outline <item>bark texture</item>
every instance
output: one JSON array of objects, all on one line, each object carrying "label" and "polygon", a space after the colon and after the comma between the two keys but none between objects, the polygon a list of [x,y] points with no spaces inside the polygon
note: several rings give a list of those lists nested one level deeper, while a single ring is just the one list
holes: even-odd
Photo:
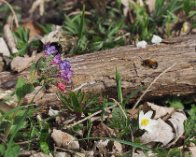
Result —
[{"label": "bark texture", "polygon": [[[151,97],[174,95],[180,95],[182,96],[191,94],[196,95],[196,35],[191,35],[187,36],[174,38],[164,42],[159,45],[151,45],[144,49],[139,49],[134,46],[125,46],[103,51],[82,55],[69,58],[74,72],[74,76],[72,82],[72,89],[80,89],[86,92],[90,92],[102,95],[106,94],[112,97],[116,95],[116,89],[115,74],[116,68],[121,73],[122,79],[123,94],[125,95],[140,87],[148,87],[151,82],[162,72],[176,62],[176,65],[159,79],[155,83],[147,94],[146,94],[144,99]],[[20,74],[11,74],[7,72],[0,73],[0,84],[2,88],[10,88],[14,86],[16,81],[16,77]],[[46,93],[43,98],[38,101],[41,103],[55,103],[57,100],[55,93]],[[158,67],[154,69],[142,65],[143,60],[152,59],[158,63]],[[23,76],[28,73],[22,72]]]},{"label": "bark texture", "polygon": [[[120,73],[122,77],[122,81],[123,93],[127,94],[141,86],[147,87],[158,75],[173,64],[176,63],[175,67],[174,67],[169,71],[164,74],[153,86],[147,94],[146,97],[158,96],[171,95],[183,95],[192,94],[196,93],[196,35],[191,35],[184,37],[173,39],[167,42],[157,45],[148,46],[147,48],[143,49],[139,49],[132,46],[126,46],[104,51],[74,57],[70,58],[73,68],[74,74],[73,83],[74,87],[80,86],[81,84],[84,85],[82,89],[89,92],[90,91],[97,93],[106,93],[111,96],[115,95],[116,91],[115,72],[117,68]],[[158,67],[155,69],[150,68],[142,65],[143,61],[147,59],[152,59],[158,62]]]}]

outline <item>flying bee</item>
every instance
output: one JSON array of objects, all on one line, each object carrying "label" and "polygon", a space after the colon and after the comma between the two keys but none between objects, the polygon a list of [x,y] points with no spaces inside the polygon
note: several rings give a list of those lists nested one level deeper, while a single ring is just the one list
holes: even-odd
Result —
[{"label": "flying bee", "polygon": [[158,62],[156,60],[150,59],[146,59],[142,61],[142,66],[145,66],[150,68],[155,69],[158,67]]}]

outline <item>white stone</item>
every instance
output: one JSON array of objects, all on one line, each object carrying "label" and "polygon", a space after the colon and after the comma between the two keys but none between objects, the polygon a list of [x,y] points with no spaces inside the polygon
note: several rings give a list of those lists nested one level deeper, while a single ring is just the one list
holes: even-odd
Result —
[{"label": "white stone", "polygon": [[137,41],[136,47],[139,48],[146,48],[147,44],[147,42],[143,40],[138,42]]},{"label": "white stone", "polygon": [[10,52],[7,45],[5,41],[1,36],[0,38],[0,53],[4,54],[2,55],[4,56],[8,56],[9,57],[10,56]]},{"label": "white stone", "polygon": [[51,135],[52,138],[55,142],[57,146],[62,147],[68,149],[75,150],[79,150],[79,143],[76,139],[76,138],[69,134],[60,130],[53,129],[53,131]]},{"label": "white stone", "polygon": [[152,39],[151,40],[152,43],[154,44],[158,44],[162,42],[162,38],[161,37],[157,35],[153,35]]},{"label": "white stone", "polygon": [[59,114],[59,111],[57,110],[55,110],[50,107],[48,113],[49,116],[55,116]]}]

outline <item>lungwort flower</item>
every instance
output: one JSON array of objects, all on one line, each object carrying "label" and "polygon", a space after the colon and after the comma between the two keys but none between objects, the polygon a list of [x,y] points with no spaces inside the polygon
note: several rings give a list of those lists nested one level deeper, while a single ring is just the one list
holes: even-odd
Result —
[{"label": "lungwort flower", "polygon": [[149,132],[152,132],[153,131],[153,127],[157,124],[157,121],[152,119],[151,119],[153,112],[154,111],[148,111],[148,112],[144,114],[144,112],[142,111],[140,111],[139,116],[139,128],[143,130],[145,130]]},{"label": "lungwort flower", "polygon": [[59,65],[60,71],[60,77],[69,83],[71,82],[71,79],[73,72],[71,69],[71,65],[69,61],[65,60],[64,60],[62,61],[61,61]]},{"label": "lungwort flower", "polygon": [[61,56],[62,55],[58,54],[53,58],[52,63],[52,64],[56,64],[57,65],[61,63]]},{"label": "lungwort flower", "polygon": [[63,91],[61,92],[65,91],[66,87],[64,83],[58,82],[57,85],[58,90]]},{"label": "lungwort flower", "polygon": [[54,55],[58,53],[58,50],[56,46],[49,43],[47,43],[44,47],[44,51],[46,55]]}]

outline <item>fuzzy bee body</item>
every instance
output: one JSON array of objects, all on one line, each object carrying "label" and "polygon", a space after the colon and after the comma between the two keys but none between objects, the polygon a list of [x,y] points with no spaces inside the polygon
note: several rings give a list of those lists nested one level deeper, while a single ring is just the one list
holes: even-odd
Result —
[{"label": "fuzzy bee body", "polygon": [[156,60],[150,59],[146,59],[142,61],[142,66],[148,67],[154,69],[156,69],[158,66],[158,62]]}]

